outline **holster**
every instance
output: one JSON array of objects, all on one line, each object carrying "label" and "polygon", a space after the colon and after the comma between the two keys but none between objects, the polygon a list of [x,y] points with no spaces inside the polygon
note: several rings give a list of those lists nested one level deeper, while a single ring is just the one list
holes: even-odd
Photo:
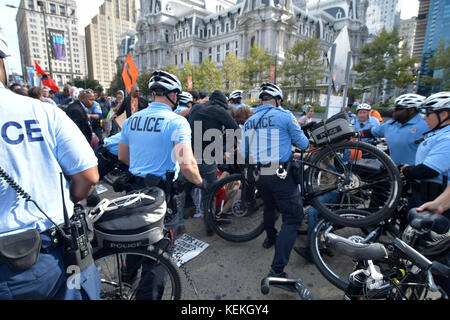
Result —
[{"label": "holster", "polygon": [[42,243],[39,231],[37,229],[33,229],[20,233],[0,238],[0,262],[7,263],[10,269],[14,271],[23,271],[32,267],[38,260]]}]

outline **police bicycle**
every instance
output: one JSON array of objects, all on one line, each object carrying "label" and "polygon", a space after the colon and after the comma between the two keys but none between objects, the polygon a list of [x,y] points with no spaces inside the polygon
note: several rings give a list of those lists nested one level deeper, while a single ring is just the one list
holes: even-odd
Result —
[{"label": "police bicycle", "polygon": [[[311,125],[311,136],[314,146],[310,147],[307,153],[301,152],[285,165],[276,170],[281,178],[287,174],[294,174],[301,190],[304,205],[313,205],[327,219],[337,224],[358,228],[373,225],[390,217],[398,205],[402,190],[400,174],[394,162],[385,153],[374,146],[359,140],[345,113],[340,113],[327,120]],[[218,181],[211,187],[207,201],[207,213],[205,217],[208,223],[219,236],[229,241],[242,242],[254,239],[264,231],[262,220],[263,202],[255,186],[255,178],[250,165],[239,165],[240,173],[232,174]],[[363,211],[365,215],[357,217],[340,214],[339,210],[356,210]],[[334,201],[323,201],[323,195],[335,193]]]},{"label": "police bicycle", "polygon": [[433,293],[440,293],[442,298],[448,299],[447,295],[443,289],[435,284],[434,276],[450,277],[450,269],[448,265],[448,257],[450,246],[449,228],[450,224],[449,220],[442,215],[425,212],[417,213],[413,208],[408,215],[409,224],[400,237],[394,237],[390,242],[358,243],[346,238],[330,232],[323,235],[324,241],[337,252],[352,259],[356,262],[355,267],[348,277],[348,283],[345,287],[341,288],[344,292],[344,298],[350,300],[375,299],[398,300],[418,300],[433,299]]},{"label": "police bicycle", "polygon": [[181,298],[182,285],[178,267],[170,256],[173,239],[173,234],[165,226],[165,220],[167,209],[163,190],[156,187],[141,190],[112,200],[104,199],[94,208],[87,212],[93,223],[94,236],[92,241],[94,261],[99,271],[101,280],[101,298],[107,300],[177,300]]}]

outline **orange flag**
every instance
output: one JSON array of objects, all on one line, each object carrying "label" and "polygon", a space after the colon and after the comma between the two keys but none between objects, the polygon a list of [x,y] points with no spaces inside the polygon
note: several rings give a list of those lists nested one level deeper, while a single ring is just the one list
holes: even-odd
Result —
[{"label": "orange flag", "polygon": [[125,62],[125,63],[122,74],[122,77],[128,93],[130,93],[131,87],[135,84],[138,77],[138,70],[135,64],[130,55],[129,53]]}]

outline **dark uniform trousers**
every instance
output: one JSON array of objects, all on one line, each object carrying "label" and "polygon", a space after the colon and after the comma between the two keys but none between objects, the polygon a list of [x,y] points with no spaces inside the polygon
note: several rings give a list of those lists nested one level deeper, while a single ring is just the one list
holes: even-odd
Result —
[{"label": "dark uniform trousers", "polygon": [[[272,175],[261,175],[256,185],[264,202],[264,225],[267,236],[271,241],[276,239],[275,248],[275,253],[271,269],[277,273],[283,272],[284,267],[288,264],[291,251],[295,243],[297,237],[297,233],[302,223],[303,215],[302,199],[297,185],[294,181],[291,172],[284,180],[279,178],[276,174]],[[278,236],[275,227],[275,218],[276,208],[280,211],[282,218],[282,225]]]}]

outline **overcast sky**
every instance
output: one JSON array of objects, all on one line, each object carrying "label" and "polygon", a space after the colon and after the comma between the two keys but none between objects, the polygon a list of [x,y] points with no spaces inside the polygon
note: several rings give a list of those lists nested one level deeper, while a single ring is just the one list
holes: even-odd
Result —
[{"label": "overcast sky", "polygon": [[[19,6],[21,0],[1,0],[0,9],[0,25],[4,34],[13,53],[13,56],[8,58],[8,62],[10,70],[21,74],[20,54],[19,49],[18,42],[16,21],[15,20],[17,9],[6,7],[3,4],[10,4],[15,6]],[[77,11],[79,30],[80,34],[84,34],[84,28],[89,24],[91,20],[98,12],[98,8],[103,2],[103,0],[76,0],[77,4]],[[418,0],[399,0],[401,11],[401,18],[406,19],[416,15],[418,11]],[[137,1],[138,8],[140,1]]]}]

